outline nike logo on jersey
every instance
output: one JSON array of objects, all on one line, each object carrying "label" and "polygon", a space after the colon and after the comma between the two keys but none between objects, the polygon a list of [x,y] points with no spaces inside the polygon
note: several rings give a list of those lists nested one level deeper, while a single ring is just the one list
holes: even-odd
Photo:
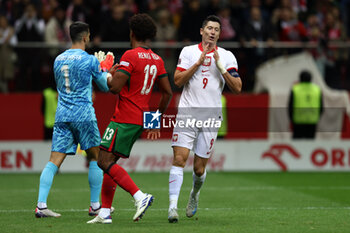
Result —
[{"label": "nike logo on jersey", "polygon": [[205,73],[209,71],[210,70],[202,70],[202,73]]}]

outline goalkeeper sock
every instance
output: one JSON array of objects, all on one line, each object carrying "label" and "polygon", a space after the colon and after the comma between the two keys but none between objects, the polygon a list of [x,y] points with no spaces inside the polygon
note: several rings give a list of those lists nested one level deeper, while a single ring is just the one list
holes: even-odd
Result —
[{"label": "goalkeeper sock", "polygon": [[109,174],[105,173],[103,177],[103,181],[101,193],[102,208],[106,208],[110,209],[111,208],[117,185]]},{"label": "goalkeeper sock", "polygon": [[53,180],[54,176],[56,173],[58,169],[58,167],[53,163],[49,161],[46,165],[41,174],[40,179],[39,191],[38,200],[38,205],[40,202],[40,206],[37,207],[41,208],[46,208],[47,199]]},{"label": "goalkeeper sock", "polygon": [[194,173],[193,174],[193,182],[192,195],[195,196],[200,190],[200,189],[202,186],[205,180],[207,172],[206,173],[206,169],[203,175],[199,177]]},{"label": "goalkeeper sock", "polygon": [[89,166],[88,178],[89,182],[90,190],[90,196],[91,206],[95,209],[97,209],[93,207],[96,206],[96,203],[99,203],[99,198],[102,184],[103,174],[102,170],[98,167],[97,162],[98,161],[90,161]]},{"label": "goalkeeper sock", "polygon": [[169,209],[176,208],[177,208],[177,204],[181,187],[183,182],[183,168],[181,167],[172,166],[170,170],[169,179]]},{"label": "goalkeeper sock", "polygon": [[126,191],[130,193],[133,196],[139,189],[133,181],[129,175],[122,167],[117,164],[115,164],[109,169],[108,173],[117,184]]}]

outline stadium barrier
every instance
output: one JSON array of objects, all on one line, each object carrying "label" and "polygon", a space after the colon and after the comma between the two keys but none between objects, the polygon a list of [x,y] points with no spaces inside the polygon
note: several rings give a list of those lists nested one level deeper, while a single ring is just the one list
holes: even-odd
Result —
[{"label": "stadium barrier", "polygon": [[[349,143],[345,141],[338,141],[331,143],[324,141],[297,141],[285,140],[281,141],[261,140],[252,140],[248,141],[238,140],[218,140],[215,144],[213,153],[207,167],[208,171],[348,171],[350,167],[350,150]],[[34,173],[41,172],[49,158],[51,143],[47,142],[10,141],[12,142],[0,142],[0,173],[10,173],[25,172]],[[130,159],[122,159],[118,162],[127,170],[133,172],[160,172],[169,171],[172,163],[172,152],[170,140],[150,141],[138,140],[133,148]],[[88,168],[86,162],[85,156],[82,155],[82,151],[78,151],[76,156],[68,156],[60,169],[60,172],[87,172]],[[190,155],[185,171],[192,171],[193,157],[194,156]]]},{"label": "stadium barrier", "polygon": [[[43,140],[44,125],[43,118],[43,114],[41,109],[42,97],[40,93],[24,93],[20,94],[0,94],[0,104],[1,108],[0,121],[0,140],[16,140]],[[268,133],[275,133],[269,129],[270,100],[268,94],[247,94],[237,95],[225,93],[227,104],[227,113],[228,125],[227,134],[223,137],[226,139],[268,139]],[[96,93],[94,105],[101,135],[103,134],[105,129],[108,125],[115,108],[116,97],[112,94],[100,93]],[[340,139],[350,139],[350,121],[348,116],[344,113],[342,128],[339,132],[341,136]],[[179,97],[179,93],[175,93],[166,113],[168,115],[176,114]],[[152,109],[155,109],[159,102],[160,94],[155,92],[150,101]],[[171,128],[162,133],[162,138],[171,139]],[[277,113],[282,110],[286,113],[286,109],[276,109]],[[288,134],[290,130],[288,127],[284,132]],[[141,138],[146,138],[144,133]]]}]

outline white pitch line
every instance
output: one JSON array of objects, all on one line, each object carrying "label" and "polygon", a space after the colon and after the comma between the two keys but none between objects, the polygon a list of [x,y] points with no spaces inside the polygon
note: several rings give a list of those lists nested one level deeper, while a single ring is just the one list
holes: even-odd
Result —
[{"label": "white pitch line", "polygon": [[[259,210],[263,211],[268,210],[350,210],[350,206],[329,207],[315,206],[308,206],[304,207],[246,207],[238,208],[240,207],[234,208],[198,208],[199,210],[212,211],[234,211]],[[7,210],[0,209],[0,213],[27,213],[34,212],[34,209],[21,209],[13,210],[15,209]],[[54,211],[61,212],[86,212],[89,210],[87,209],[53,209]],[[117,207],[116,212],[133,212],[136,210],[134,209],[118,209]],[[169,210],[166,208],[152,208],[147,211],[163,211],[165,212]],[[179,208],[178,210],[182,211],[186,209],[184,208]]]},{"label": "white pitch line", "polygon": [[[13,210],[1,210],[0,208],[0,213],[9,213],[28,212],[33,212],[36,210],[32,209]],[[51,209],[58,212],[86,212],[89,210],[87,209]],[[217,210],[218,211],[229,211],[233,209],[231,208],[197,208],[200,210],[213,211]],[[134,212],[135,210],[134,208],[130,209],[128,208],[120,209],[116,208],[116,212],[120,211],[127,212]],[[150,208],[152,209],[148,209],[148,211],[168,211],[168,209],[166,208]],[[178,208],[178,210],[185,210],[185,208]]]},{"label": "white pitch line", "polygon": [[[206,187],[203,189],[210,191],[215,191],[219,190],[224,191],[252,191],[257,190],[262,191],[267,190],[265,191],[276,190],[350,190],[350,186],[293,186],[248,186],[244,187],[240,186],[229,186],[231,187],[223,186],[216,187]],[[87,188],[81,188],[77,189],[71,188],[67,189],[57,188],[53,188],[50,192],[88,192],[91,190]],[[33,189],[4,189],[0,190],[0,193],[19,192],[38,192],[38,189],[31,188]],[[151,192],[152,191],[168,191],[168,187],[163,187],[155,188],[147,188],[147,191]],[[189,187],[185,187],[181,189],[188,191],[192,189]]]}]

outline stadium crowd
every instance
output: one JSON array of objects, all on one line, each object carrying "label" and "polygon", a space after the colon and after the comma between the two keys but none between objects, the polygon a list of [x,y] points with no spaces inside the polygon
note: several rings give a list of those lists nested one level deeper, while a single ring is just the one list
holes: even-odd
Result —
[{"label": "stadium crowd", "polygon": [[[100,50],[99,46],[103,42],[129,42],[128,18],[137,13],[147,13],[156,20],[158,30],[156,41],[169,42],[185,42],[190,43],[200,41],[199,29],[204,18],[211,14],[218,15],[222,22],[220,41],[240,43],[238,48],[232,49],[238,60],[241,75],[244,81],[243,91],[247,92],[251,91],[254,85],[255,70],[258,65],[270,58],[282,55],[308,50],[314,57],[326,82],[330,87],[338,89],[350,89],[350,65],[348,60],[349,48],[330,47],[329,42],[340,42],[349,41],[350,35],[350,25],[348,13],[350,9],[350,0],[212,0],[208,1],[200,0],[92,0],[1,0],[0,8],[0,92],[11,92],[40,91],[53,80],[52,67],[53,61],[56,55],[66,49],[58,46],[63,43],[70,43],[68,28],[72,21],[82,21],[90,24],[91,34],[91,46],[87,51],[92,52]],[[171,77],[171,73],[175,68],[179,50],[175,49],[160,49],[156,51],[166,60],[166,67]],[[316,46],[311,48],[302,47],[285,48],[274,46],[278,41],[285,42],[315,42]],[[45,46],[26,46],[23,42],[46,42]],[[111,48],[119,59],[125,49]],[[263,47],[259,42],[265,42]]]}]

